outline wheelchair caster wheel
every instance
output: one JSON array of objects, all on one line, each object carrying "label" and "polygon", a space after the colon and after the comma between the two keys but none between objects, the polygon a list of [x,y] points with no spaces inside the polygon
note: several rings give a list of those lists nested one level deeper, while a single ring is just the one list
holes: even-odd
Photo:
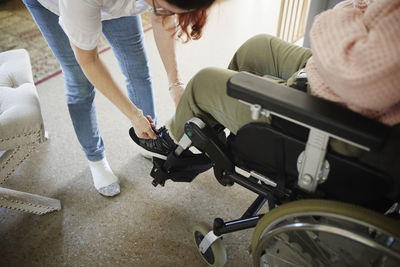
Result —
[{"label": "wheelchair caster wheel", "polygon": [[200,245],[206,235],[213,229],[206,224],[199,224],[194,227],[192,232],[195,244],[199,251],[203,259],[209,266],[220,267],[224,266],[227,260],[226,250],[223,244],[221,239],[215,240],[207,250],[203,254],[201,250]]}]

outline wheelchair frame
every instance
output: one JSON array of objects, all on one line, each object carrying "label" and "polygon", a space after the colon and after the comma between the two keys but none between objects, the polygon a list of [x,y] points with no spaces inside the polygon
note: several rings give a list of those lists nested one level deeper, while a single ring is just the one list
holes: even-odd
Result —
[{"label": "wheelchair frame", "polygon": [[[306,198],[311,197],[319,185],[325,183],[329,176],[330,164],[326,159],[327,147],[330,138],[334,138],[367,151],[381,148],[390,132],[390,128],[339,106],[335,104],[277,84],[269,82],[262,78],[248,73],[237,73],[228,82],[228,95],[236,98],[250,106],[252,117],[255,121],[262,116],[275,116],[310,129],[304,152],[298,156],[297,163],[298,176],[297,185],[299,190]],[[226,149],[226,139],[222,129],[213,129],[198,118],[193,118],[185,124],[185,134],[179,142],[177,149],[169,155],[166,161],[153,158],[154,167],[151,172],[154,187],[159,184],[164,185],[167,179],[182,182],[190,182],[200,173],[212,167],[218,182],[225,186],[233,185],[235,182],[259,195],[239,219],[226,222],[219,217],[214,220],[213,228],[198,245],[201,252],[205,253],[213,243],[225,234],[255,227],[264,214],[257,214],[268,199],[269,211],[282,203],[282,198],[289,197],[291,193],[282,188],[278,188],[276,181],[254,171],[250,171],[246,176],[239,174]],[[191,145],[205,153],[195,155],[187,151]],[[398,206],[394,212],[399,212]],[[259,104],[249,104],[255,102]]]}]

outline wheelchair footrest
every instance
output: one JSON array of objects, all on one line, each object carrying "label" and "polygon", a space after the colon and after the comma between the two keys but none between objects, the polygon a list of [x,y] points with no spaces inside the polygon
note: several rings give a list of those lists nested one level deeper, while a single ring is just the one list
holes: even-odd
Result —
[{"label": "wheelchair footrest", "polygon": [[153,158],[153,167],[150,175],[154,178],[152,184],[155,186],[159,185],[164,186],[166,180],[171,180],[177,182],[189,182],[193,181],[196,176],[201,173],[206,171],[212,167],[210,159],[203,154],[194,154],[189,151],[184,151],[178,158],[173,151],[170,153],[165,161],[157,158]]}]

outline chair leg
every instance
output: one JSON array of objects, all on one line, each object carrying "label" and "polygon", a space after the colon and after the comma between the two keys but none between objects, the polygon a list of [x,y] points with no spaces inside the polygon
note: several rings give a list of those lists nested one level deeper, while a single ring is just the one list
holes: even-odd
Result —
[{"label": "chair leg", "polygon": [[38,145],[31,145],[33,146],[28,146],[18,147],[11,150],[6,151],[0,158],[0,184],[4,183],[8,178],[14,171],[29,155],[37,146]]},{"label": "chair leg", "polygon": [[12,209],[36,214],[41,215],[57,210],[61,210],[61,204],[59,200],[45,197],[38,195],[17,191],[4,188],[0,187],[0,207],[8,208]]},{"label": "chair leg", "polygon": [[[28,193],[8,189],[0,187],[0,207],[8,208],[41,215],[53,211],[61,209],[61,204],[59,200]],[[0,184],[4,183],[14,171],[29,155],[38,145],[32,144],[33,145],[20,147],[6,151],[0,158]]]}]

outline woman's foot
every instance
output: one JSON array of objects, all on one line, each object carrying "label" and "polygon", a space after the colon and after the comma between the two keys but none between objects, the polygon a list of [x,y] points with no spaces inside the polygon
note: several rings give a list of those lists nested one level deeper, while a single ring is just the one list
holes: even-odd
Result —
[{"label": "woman's foot", "polygon": [[101,159],[103,160],[93,162],[89,160],[89,165],[91,172],[93,180],[94,185],[97,191],[101,194],[105,196],[110,196],[108,197],[114,196],[120,193],[120,188],[119,184],[118,179],[114,174],[110,167],[106,158]]}]

